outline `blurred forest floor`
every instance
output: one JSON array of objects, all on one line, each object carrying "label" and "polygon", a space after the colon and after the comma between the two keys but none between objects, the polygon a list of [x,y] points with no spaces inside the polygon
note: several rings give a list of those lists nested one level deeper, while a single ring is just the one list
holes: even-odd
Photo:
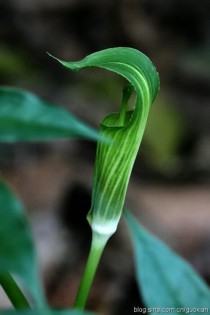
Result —
[{"label": "blurred forest floor", "polygon": [[[119,110],[123,80],[117,76],[98,69],[89,69],[75,74],[64,69],[46,54],[47,51],[64,60],[77,60],[97,50],[118,46],[129,46],[140,50],[149,56],[156,66],[160,75],[161,89],[157,100],[152,108],[142,146],[135,165],[128,193],[127,206],[137,214],[142,223],[176,250],[191,263],[209,284],[210,281],[210,144],[210,2],[206,0],[201,2],[186,0],[121,0],[104,2],[91,0],[28,0],[0,1],[0,85],[10,85],[27,89],[48,101],[65,107],[86,122],[98,129],[100,120],[108,113]],[[84,217],[90,206],[90,195],[96,145],[92,142],[76,140],[28,144],[0,144],[0,165],[2,174],[25,204],[33,228],[47,292],[51,304],[58,307],[72,305],[75,293],[87,253],[90,239],[90,232]],[[120,306],[124,311],[135,302],[128,299],[133,295],[137,300],[136,287],[131,256],[131,248],[125,227],[122,223],[117,234],[110,243],[101,266],[101,275],[96,280],[89,304],[89,308],[100,309],[103,314],[120,314]],[[120,277],[123,270],[124,278]]]}]

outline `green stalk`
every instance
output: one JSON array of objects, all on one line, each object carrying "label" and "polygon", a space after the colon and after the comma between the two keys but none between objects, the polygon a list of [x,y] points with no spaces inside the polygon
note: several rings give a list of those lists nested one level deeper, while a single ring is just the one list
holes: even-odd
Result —
[{"label": "green stalk", "polygon": [[76,297],[74,307],[80,309],[84,309],[90,290],[92,285],[97,268],[104,249],[107,242],[110,236],[111,235],[99,235],[98,233],[94,232],[93,231],[92,237],[92,241],[90,250],[87,262],[85,268],[82,280],[81,281],[79,289]]},{"label": "green stalk", "polygon": [[30,308],[30,305],[26,299],[22,292],[13,278],[9,273],[5,273],[0,275],[0,284],[4,290],[8,297],[11,302],[16,309],[26,309]]}]

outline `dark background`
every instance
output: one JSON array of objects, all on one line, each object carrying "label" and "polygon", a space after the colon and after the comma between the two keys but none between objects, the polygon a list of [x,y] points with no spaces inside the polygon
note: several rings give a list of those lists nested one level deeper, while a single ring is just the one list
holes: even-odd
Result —
[{"label": "dark background", "polygon": [[[115,1],[73,0],[26,0],[6,1],[0,0],[0,84],[26,88],[49,102],[63,106],[88,123],[97,128],[101,119],[108,113],[119,110],[123,80],[116,75],[97,69],[89,69],[75,74],[68,71],[48,56],[46,52],[69,61],[78,60],[97,50],[119,46],[129,46],[140,50],[149,56],[159,72],[161,81],[161,90],[152,108],[143,142],[134,169],[128,193],[127,204],[147,227],[185,257],[208,282],[210,281],[210,256],[209,252],[210,242],[210,123],[210,2],[206,0],[201,1],[187,0],[119,0]],[[95,152],[95,144],[88,141],[68,140],[55,142],[11,145],[0,144],[0,164],[3,175],[25,204],[32,224],[47,292],[51,305],[58,307],[66,307],[72,305],[87,253],[91,234],[83,217],[90,207],[90,194]],[[130,245],[125,227],[122,223],[117,234],[109,244],[101,266],[101,275],[96,280],[88,307],[99,310],[105,314],[118,314],[121,307],[129,312],[135,304],[129,296],[138,296],[134,279]]]}]

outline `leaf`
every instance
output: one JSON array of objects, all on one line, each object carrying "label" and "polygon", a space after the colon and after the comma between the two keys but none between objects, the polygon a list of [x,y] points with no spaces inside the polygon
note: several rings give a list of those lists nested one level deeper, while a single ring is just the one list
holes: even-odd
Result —
[{"label": "leaf", "polygon": [[61,138],[77,137],[93,139],[98,139],[98,134],[96,131],[89,127],[72,115],[67,111],[60,107],[46,103],[34,95],[26,91],[11,87],[0,87],[0,141],[5,142],[30,141],[44,141],[52,139]]},{"label": "leaf", "polygon": [[19,201],[14,196],[10,189],[6,186],[2,180],[0,180],[0,275],[10,273],[18,277],[26,287],[32,295],[36,305],[43,305],[45,302],[43,291],[40,280],[37,261],[31,234],[24,212],[23,207]]},{"label": "leaf", "polygon": [[0,315],[94,315],[94,313],[80,310],[56,310],[58,311],[47,309],[44,309],[40,310],[30,310],[22,311],[24,310],[18,311],[14,310],[0,311]]},{"label": "leaf", "polygon": [[[201,313],[197,310],[200,308],[207,308],[210,310],[210,290],[189,264],[176,254],[162,242],[143,228],[131,214],[126,211],[125,213],[125,217],[133,243],[135,258],[136,272],[138,285],[143,297],[145,303],[148,308],[158,308],[162,309],[171,308],[175,308],[172,314],[186,313],[186,307],[187,308],[195,309],[194,313]],[[182,307],[185,311],[179,312]],[[150,313],[155,315],[155,311]]]},{"label": "leaf", "polygon": [[[120,113],[111,114],[102,121],[100,131],[102,137],[106,137],[112,139],[111,144],[99,141],[97,149],[95,168],[94,183],[92,198],[92,206],[88,218],[92,228],[96,233],[108,235],[112,235],[115,231],[122,213],[122,209],[129,180],[132,169],[141,141],[144,131],[150,107],[155,98],[159,88],[159,78],[156,70],[149,58],[137,50],[130,48],[120,48],[122,47],[103,50],[90,55],[78,62],[68,62],[57,59],[61,64],[70,69],[76,71],[88,67],[97,67],[106,69],[114,72],[126,78],[130,83],[126,86],[123,93],[122,106]],[[127,111],[127,105],[134,87],[136,94],[136,101],[132,111]]]}]

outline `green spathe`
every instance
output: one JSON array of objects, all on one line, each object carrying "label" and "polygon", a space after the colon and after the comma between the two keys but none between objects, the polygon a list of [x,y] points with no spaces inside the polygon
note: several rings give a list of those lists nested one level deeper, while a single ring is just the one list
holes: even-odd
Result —
[{"label": "green spathe", "polygon": [[[141,142],[148,116],[150,107],[157,94],[159,87],[159,77],[155,68],[149,58],[137,50],[130,48],[121,48],[115,48],[107,49],[90,55],[78,62],[67,62],[58,60],[66,67],[76,71],[86,67],[100,67],[112,71],[121,75],[127,79],[130,84],[125,88],[121,111],[120,113],[114,113],[108,116],[102,121],[100,131],[101,135],[111,139],[111,143],[100,141],[98,143],[96,158],[93,190],[92,197],[92,206],[88,216],[88,220],[94,232],[105,235],[112,235],[116,230],[121,215],[131,171]],[[126,112],[126,106],[133,86],[136,93],[136,101],[132,111]]]}]

